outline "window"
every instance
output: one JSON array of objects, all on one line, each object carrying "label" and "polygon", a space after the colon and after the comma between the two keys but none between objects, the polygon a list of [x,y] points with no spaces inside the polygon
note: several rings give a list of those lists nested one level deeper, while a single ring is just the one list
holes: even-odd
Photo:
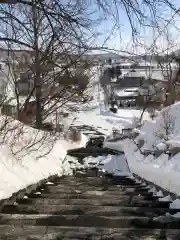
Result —
[{"label": "window", "polygon": [[13,116],[16,112],[16,107],[8,105],[4,105],[2,108],[2,113],[8,116]]}]

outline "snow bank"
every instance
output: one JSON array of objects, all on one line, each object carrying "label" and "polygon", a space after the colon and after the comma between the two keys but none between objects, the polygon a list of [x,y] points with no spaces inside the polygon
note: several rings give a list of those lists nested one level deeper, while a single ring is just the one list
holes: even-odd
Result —
[{"label": "snow bank", "polygon": [[130,174],[129,168],[124,155],[110,155],[106,156],[101,156],[93,158],[94,157],[88,157],[84,159],[84,163],[85,167],[87,167],[91,166],[92,163],[96,164],[97,167],[101,169],[103,169],[109,173],[113,173],[112,174],[117,176],[118,175],[129,176]]},{"label": "snow bank", "polygon": [[157,149],[162,150],[162,151],[167,150],[167,145],[164,143],[160,143],[156,145]]},{"label": "snow bank", "polygon": [[114,150],[123,151],[123,141],[121,140],[116,141],[112,142],[107,140],[106,139],[103,145],[103,147],[108,148]]},{"label": "snow bank", "polygon": [[124,149],[126,158],[127,158],[130,169],[133,173],[137,174],[143,178],[160,186],[165,189],[178,195],[180,195],[180,186],[179,182],[180,174],[180,163],[179,165],[180,154],[175,155],[174,157],[169,160],[168,159],[168,155],[166,154],[161,154],[158,158],[154,158],[151,154],[147,157],[143,156],[140,151],[134,151],[134,150],[136,146],[132,141],[128,140],[127,139],[124,143]]},{"label": "snow bank", "polygon": [[145,122],[141,129],[142,132],[144,133],[143,136],[138,136],[141,137],[145,140],[145,145],[147,149],[154,149],[152,148],[162,142],[162,140],[172,140],[168,142],[180,146],[180,102],[179,102],[175,104],[166,108],[162,111],[160,113],[156,118],[151,121],[149,121]]},{"label": "snow bank", "polygon": [[[131,170],[131,171],[139,175],[147,180],[156,184],[167,190],[176,194],[179,196],[180,194],[180,186],[179,182],[180,174],[180,153],[178,153],[172,157],[169,157],[167,153],[162,153],[159,157],[155,157],[153,154],[149,154],[147,157],[141,153],[145,150],[153,151],[156,150],[160,150],[164,151],[168,149],[168,147],[171,149],[175,148],[179,149],[180,145],[180,102],[166,108],[162,111],[159,114],[156,118],[150,121],[145,122],[139,131],[139,135],[134,141],[127,139],[121,143],[121,147],[122,145]],[[136,144],[139,140],[144,140],[144,145],[138,151]],[[115,147],[118,149],[118,146]]]},{"label": "snow bank", "polygon": [[165,196],[167,197],[159,198],[160,203],[161,202],[172,202],[172,199],[170,195]]},{"label": "snow bank", "polygon": [[177,199],[173,201],[170,205],[170,209],[180,209],[180,199]]},{"label": "snow bank", "polygon": [[64,174],[71,174],[70,166],[68,162],[64,160],[67,150],[72,148],[76,148],[80,146],[85,146],[87,139],[83,134],[81,141],[76,143],[71,143],[53,136],[49,133],[35,129],[26,126],[19,122],[9,118],[1,117],[0,124],[3,128],[0,135],[0,160],[0,180],[1,184],[0,189],[0,199],[8,198],[15,192],[39,181],[52,175],[57,174],[61,175]]}]

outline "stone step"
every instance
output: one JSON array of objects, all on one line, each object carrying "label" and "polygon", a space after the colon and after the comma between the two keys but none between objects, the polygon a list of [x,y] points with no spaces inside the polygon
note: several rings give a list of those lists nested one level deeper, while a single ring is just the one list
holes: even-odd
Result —
[{"label": "stone step", "polygon": [[65,198],[70,198],[74,199],[78,198],[80,199],[85,198],[83,199],[90,198],[98,198],[98,197],[102,198],[102,197],[119,199],[120,198],[124,196],[130,196],[128,197],[135,196],[139,196],[139,195],[145,198],[147,197],[150,198],[154,199],[156,197],[152,196],[152,193],[144,192],[140,194],[139,192],[130,192],[108,191],[85,191],[80,192],[80,191],[68,193],[47,193],[43,191],[40,196],[39,194],[40,192],[28,194],[27,196],[30,198],[36,198],[39,196],[43,198]]},{"label": "stone step", "polygon": [[[176,234],[175,233],[170,235],[169,234],[163,235],[153,235],[149,233],[149,234],[144,233],[138,234],[138,236],[135,235],[130,233],[131,232],[128,232],[124,234],[124,235],[120,233],[108,234],[103,235],[101,234],[96,234],[95,236],[92,234],[76,234],[73,236],[64,236],[63,234],[59,233],[46,234],[40,235],[41,234],[18,237],[18,240],[124,240],[131,239],[146,240],[146,239],[151,240],[155,240],[160,239],[167,240],[165,239],[171,240],[178,239],[175,237],[180,235]],[[11,236],[8,237],[5,235],[2,240],[17,240],[17,237]]]},{"label": "stone step", "polygon": [[58,215],[62,214],[66,215],[70,214],[71,215],[76,214],[81,215],[79,214],[88,215],[86,214],[101,216],[101,215],[106,216],[121,216],[119,215],[127,216],[131,215],[132,216],[156,216],[165,214],[167,212],[174,214],[180,211],[180,210],[171,210],[167,208],[153,208],[141,207],[143,208],[135,207],[130,207],[108,206],[98,206],[80,205],[54,205],[48,206],[50,205],[37,205],[39,206],[22,204],[20,205],[5,205],[3,209],[2,208],[2,213],[11,214],[42,214],[49,214]]},{"label": "stone step", "polygon": [[[80,176],[67,176],[56,178],[55,177],[52,181],[60,182],[63,181],[75,181],[73,180],[77,181],[81,180],[90,181],[95,181],[93,180],[99,181],[103,179],[107,181],[112,180],[116,181],[129,182],[136,182],[136,180],[125,176],[114,176],[111,174],[109,174],[110,177],[107,176],[109,175],[103,176],[105,177],[100,178],[97,176],[90,177],[83,174]],[[88,171],[87,169],[86,172]],[[94,169],[93,171],[95,171]],[[84,169],[83,170],[84,172]]]},{"label": "stone step", "polygon": [[29,204],[42,205],[40,204],[49,205],[74,205],[87,205],[106,206],[134,206],[141,207],[143,206],[148,207],[146,206],[153,207],[169,207],[169,202],[161,202],[154,200],[151,201],[147,200],[143,200],[133,199],[129,198],[129,202],[127,199],[108,199],[104,198],[100,199],[54,199],[49,198],[49,199],[40,198],[32,199],[34,198],[29,198],[27,199],[23,199],[18,201],[19,204]]},{"label": "stone step", "polygon": [[[109,180],[101,178],[97,179],[88,180],[84,178],[81,180],[82,179],[77,180],[77,179],[69,181],[71,180],[64,181],[66,180],[64,180],[52,182],[55,185],[60,185],[58,184],[65,185],[74,185],[78,184],[91,185],[106,184],[104,185],[118,185],[116,184],[124,186],[130,185],[133,186],[137,186],[141,185],[141,183],[128,181],[113,181],[109,179]],[[43,184],[46,185],[48,184]]]},{"label": "stone step", "polygon": [[[23,238],[18,238],[18,240],[57,240],[61,239],[66,240],[86,240],[107,240],[105,239],[112,240],[120,240],[135,239],[133,238],[137,236],[135,236],[128,233],[127,236],[123,236],[120,234],[113,234],[102,236],[89,236],[89,235],[74,237],[66,237],[56,234],[51,234],[43,236],[43,237],[38,235],[36,236],[29,237],[25,239]],[[143,240],[147,239],[150,240],[156,240],[160,238],[159,237],[160,236],[154,236],[150,235],[146,236],[147,235],[143,235],[138,237],[138,240]],[[174,240],[174,239],[173,235],[170,239],[169,235],[168,237],[168,240]],[[164,238],[163,239],[167,239],[167,238]]]},{"label": "stone step", "polygon": [[[87,227],[77,227],[69,226],[71,227],[59,226],[36,226],[24,225],[23,227],[15,226],[15,229],[11,226],[4,225],[0,227],[0,239],[5,240],[20,240],[41,240],[45,239],[47,240],[71,239],[77,238],[75,239],[90,240],[104,240],[109,239],[114,240],[118,239],[122,240],[124,236],[124,239],[141,239],[145,240],[164,239],[173,240],[178,239],[178,235],[180,231],[175,229],[169,229],[165,230],[165,232],[160,229],[151,229],[119,228],[109,228]],[[35,238],[30,238],[31,235]]]},{"label": "stone step", "polygon": [[160,198],[158,196],[146,195],[140,195],[139,193],[126,195],[127,194],[121,194],[121,192],[120,191],[119,195],[117,191],[116,194],[107,194],[106,191],[90,191],[84,192],[76,191],[76,190],[72,193],[65,194],[63,193],[48,193],[36,194],[32,194],[26,195],[30,198],[36,198],[51,199],[99,199],[106,198],[107,200],[110,199],[116,199],[114,200],[123,199],[127,199],[128,202],[132,200],[136,200],[136,199],[140,201],[143,200],[156,200]]},{"label": "stone step", "polygon": [[85,182],[87,181],[74,181],[72,182],[63,182],[55,183],[57,182],[53,183],[52,181],[51,185],[45,184],[40,187],[42,187],[47,188],[45,187],[52,186],[67,186],[67,185],[71,187],[78,186],[89,186],[87,187],[96,186],[108,186],[106,187],[110,186],[114,186],[118,185],[122,187],[127,187],[125,186],[130,187],[128,186],[133,187],[142,187],[140,183],[126,183],[126,184],[113,182],[101,181],[98,182],[94,181],[88,182],[90,181]]},{"label": "stone step", "polygon": [[85,192],[81,192],[77,193],[75,192],[67,195],[59,193],[42,193],[41,195],[31,194],[28,195],[29,198],[35,198],[52,199],[100,199],[105,198],[108,200],[113,199],[130,201],[131,199],[134,200],[140,201],[145,199],[146,198],[147,200],[152,198],[152,196],[140,196],[134,195],[130,196],[119,194],[113,195],[109,195],[104,191],[87,191]]},{"label": "stone step", "polygon": [[[51,226],[75,226],[80,227],[84,226],[85,227],[96,227],[119,228],[128,228],[132,227],[143,228],[164,228],[164,223],[157,222],[153,222],[149,217],[125,216],[105,216],[83,215],[49,215],[45,214],[34,215],[4,214],[0,214],[0,224],[5,224],[5,225],[9,224],[23,226],[21,225]],[[180,228],[180,219],[176,222],[170,222],[165,228]]]},{"label": "stone step", "polygon": [[43,191],[49,193],[62,193],[62,192],[66,193],[70,192],[69,193],[76,190],[83,191],[83,190],[86,191],[119,191],[132,191],[148,192],[148,189],[143,188],[139,188],[131,186],[127,187],[122,187],[118,185],[116,186],[83,186],[84,185],[74,186],[73,187],[66,185],[60,185],[58,186],[50,186],[47,188],[46,189],[42,187]]},{"label": "stone step", "polygon": [[72,183],[61,183],[50,185],[42,185],[41,188],[45,188],[45,189],[49,187],[55,188],[59,188],[65,186],[69,186],[70,188],[79,187],[104,187],[109,188],[113,187],[126,188],[144,188],[146,187],[139,185],[141,184],[129,184],[131,183],[126,184],[122,184],[114,183],[116,184],[111,183],[107,183],[101,182],[97,183],[93,182],[88,183],[80,182],[74,182]]},{"label": "stone step", "polygon": [[[180,220],[166,224],[153,221],[153,217],[157,217],[168,212],[174,214],[179,210],[169,210],[169,202],[159,202],[152,194],[148,192],[148,188],[130,178],[121,176],[115,177],[110,174],[108,176],[96,177],[94,170],[90,170],[85,174],[78,173],[77,176],[56,177],[49,183],[41,185],[26,198],[19,200],[13,205],[5,205],[0,216],[0,239],[5,240],[54,240],[67,239],[76,240],[80,239],[105,240],[145,239],[165,239],[171,240],[178,239],[176,235],[178,231],[175,229],[180,229]],[[166,229],[167,235],[162,235],[162,229]],[[5,236],[8,232],[9,236]]]},{"label": "stone step", "polygon": [[[106,173],[105,174],[104,178],[109,179],[119,180],[124,181],[136,181],[136,179],[134,178],[132,178],[128,176],[113,176],[112,174]],[[80,176],[77,177],[73,175],[69,176],[69,175],[67,176],[66,174],[66,176],[54,178],[55,181],[66,180],[72,180],[76,178],[77,180],[82,178],[89,179],[98,179],[98,176],[91,177],[87,176],[88,177]],[[96,171],[97,169],[98,168],[89,169],[81,168],[82,171],[88,172],[89,171]],[[79,171],[80,169],[80,168],[78,169]]]},{"label": "stone step", "polygon": [[96,191],[107,191],[112,192],[116,191],[120,193],[121,192],[125,192],[129,193],[136,192],[144,192],[148,193],[148,195],[153,194],[148,192],[149,189],[145,187],[141,187],[137,186],[136,187],[128,186],[126,187],[118,185],[107,185],[109,186],[103,185],[92,186],[80,185],[68,186],[68,190],[67,188],[66,185],[58,185],[56,186],[40,187],[33,191],[34,193],[38,191],[39,189],[39,192],[43,192],[45,193],[52,192],[56,193],[54,192],[70,191],[74,191],[72,190],[76,189],[80,191],[86,190],[87,191],[91,191],[95,190]]}]

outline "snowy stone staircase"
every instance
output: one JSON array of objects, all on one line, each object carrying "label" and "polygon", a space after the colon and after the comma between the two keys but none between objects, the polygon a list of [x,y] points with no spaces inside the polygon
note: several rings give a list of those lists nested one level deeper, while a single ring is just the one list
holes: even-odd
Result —
[{"label": "snowy stone staircase", "polygon": [[127,177],[115,177],[111,176],[107,177],[106,175],[100,177],[96,176],[94,170],[87,170],[86,175],[78,173],[76,176],[58,177],[54,178],[52,182],[44,183],[35,190],[14,204],[4,206],[0,215],[0,239],[5,240],[40,240],[44,239],[48,240],[73,239],[73,240],[82,239],[100,240],[105,239],[116,239],[120,240],[131,239],[165,239],[172,240],[179,239],[178,235],[180,227],[180,221],[166,223],[154,222],[153,218],[166,213],[175,213],[179,210],[169,210],[169,202],[159,202],[157,197],[152,196],[152,193],[148,192],[148,188],[135,180]]}]

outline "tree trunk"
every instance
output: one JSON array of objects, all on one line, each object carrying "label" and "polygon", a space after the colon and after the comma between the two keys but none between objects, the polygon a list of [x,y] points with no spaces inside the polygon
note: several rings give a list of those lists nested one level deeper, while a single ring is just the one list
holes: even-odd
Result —
[{"label": "tree trunk", "polygon": [[36,128],[39,129],[41,128],[42,122],[42,117],[41,100],[41,80],[40,63],[40,58],[39,45],[38,40],[39,42],[38,30],[37,13],[36,0],[33,1],[32,10],[33,15],[34,33],[34,43],[35,55],[34,72],[34,81],[35,89],[36,107]]}]

